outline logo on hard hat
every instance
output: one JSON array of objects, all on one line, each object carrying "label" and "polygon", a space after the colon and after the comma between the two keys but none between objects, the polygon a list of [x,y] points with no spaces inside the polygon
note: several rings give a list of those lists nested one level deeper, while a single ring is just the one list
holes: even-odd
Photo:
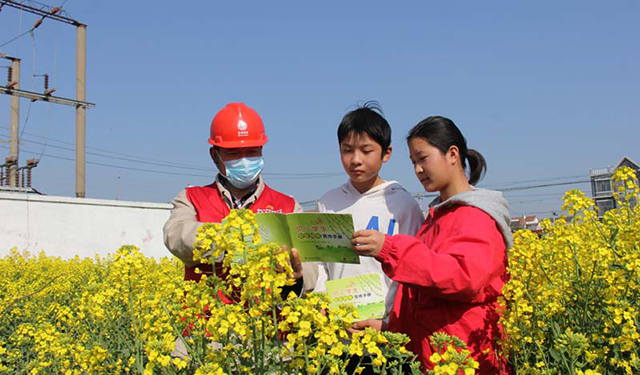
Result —
[{"label": "logo on hard hat", "polygon": [[238,137],[244,137],[249,136],[249,132],[247,131],[248,125],[245,121],[241,120],[239,120],[237,124],[238,132]]}]

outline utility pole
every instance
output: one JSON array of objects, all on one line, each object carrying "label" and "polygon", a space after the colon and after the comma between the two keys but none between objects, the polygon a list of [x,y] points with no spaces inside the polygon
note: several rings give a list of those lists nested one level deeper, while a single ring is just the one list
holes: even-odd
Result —
[{"label": "utility pole", "polygon": [[[86,193],[86,176],[85,172],[86,168],[85,156],[86,144],[86,109],[81,106],[76,106],[76,197],[84,198]],[[86,25],[81,24],[77,28],[77,71],[76,100],[84,102],[86,97]]]},{"label": "utility pole", "polygon": [[[60,15],[61,7],[52,8],[45,5],[38,8],[12,0],[0,0],[0,7],[5,5],[34,14],[42,17],[33,27],[31,32],[40,25],[44,19],[48,18],[77,27],[77,69],[76,100],[51,96],[52,91],[44,89],[46,93],[42,94],[21,90],[17,87],[0,87],[0,93],[12,95],[11,145],[11,152],[13,157],[13,139],[14,122],[13,118],[14,98],[17,102],[18,97],[25,97],[34,100],[39,100],[75,106],[76,110],[76,197],[84,198],[86,194],[86,163],[85,159],[86,149],[86,108],[94,107],[94,104],[86,102],[86,25],[67,17]],[[18,133],[18,122],[16,118],[16,137]],[[18,142],[16,138],[16,156]],[[17,183],[17,172],[15,182]]]},{"label": "utility pole", "polygon": [[[10,123],[10,158],[12,158],[14,162],[9,168],[8,175],[10,188],[18,186],[19,136],[19,116],[20,102],[18,97],[14,96],[11,98]],[[11,67],[9,70],[9,81],[7,85],[19,90],[20,86],[20,59],[16,58],[10,58],[11,62]]]}]

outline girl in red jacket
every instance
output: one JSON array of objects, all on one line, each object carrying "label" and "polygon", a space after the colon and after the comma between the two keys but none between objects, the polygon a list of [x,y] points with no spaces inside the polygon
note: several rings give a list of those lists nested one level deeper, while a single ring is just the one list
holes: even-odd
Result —
[{"label": "girl in red jacket", "polygon": [[[416,353],[425,368],[434,368],[429,359],[432,353],[429,338],[434,332],[444,332],[458,337],[466,342],[475,360],[479,362],[478,374],[496,374],[506,372],[504,359],[500,359],[496,340],[502,336],[498,325],[497,300],[507,279],[507,250],[512,244],[508,204],[499,192],[474,188],[486,171],[486,161],[476,150],[467,149],[466,140],[451,119],[433,115],[423,120],[412,129],[407,137],[411,160],[417,177],[427,192],[438,192],[439,196],[430,205],[428,217],[415,237],[404,235],[389,236],[373,230],[361,230],[354,234],[353,242],[355,250],[361,255],[376,257],[389,278],[400,283],[388,325],[381,328],[407,334],[411,339],[407,348]],[[374,322],[365,321],[353,328],[361,328]],[[468,178],[465,171],[468,162]]]}]

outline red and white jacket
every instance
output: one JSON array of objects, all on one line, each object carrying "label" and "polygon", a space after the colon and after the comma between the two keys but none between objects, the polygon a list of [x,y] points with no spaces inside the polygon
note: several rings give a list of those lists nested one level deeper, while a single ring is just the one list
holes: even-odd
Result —
[{"label": "red and white jacket", "polygon": [[503,335],[498,323],[497,300],[507,279],[507,248],[513,243],[508,224],[510,219],[506,202],[500,193],[477,189],[473,191],[462,193],[432,208],[424,224],[415,237],[404,235],[387,236],[382,249],[376,258],[389,278],[397,282],[399,286],[389,320],[388,330],[407,334],[412,339],[406,348],[416,353],[425,368],[432,369],[429,358],[434,351],[428,339],[434,332],[444,332],[458,337],[467,343],[472,356],[480,363],[478,375],[507,373],[505,360],[498,357],[500,353],[496,341]]}]

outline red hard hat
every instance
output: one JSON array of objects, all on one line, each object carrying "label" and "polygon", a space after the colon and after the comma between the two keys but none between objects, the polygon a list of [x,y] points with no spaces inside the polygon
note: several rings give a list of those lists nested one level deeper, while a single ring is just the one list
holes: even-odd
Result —
[{"label": "red hard hat", "polygon": [[268,140],[264,130],[263,122],[257,112],[242,103],[230,103],[217,113],[211,124],[209,143],[215,146],[226,148],[256,147],[264,145]]}]

